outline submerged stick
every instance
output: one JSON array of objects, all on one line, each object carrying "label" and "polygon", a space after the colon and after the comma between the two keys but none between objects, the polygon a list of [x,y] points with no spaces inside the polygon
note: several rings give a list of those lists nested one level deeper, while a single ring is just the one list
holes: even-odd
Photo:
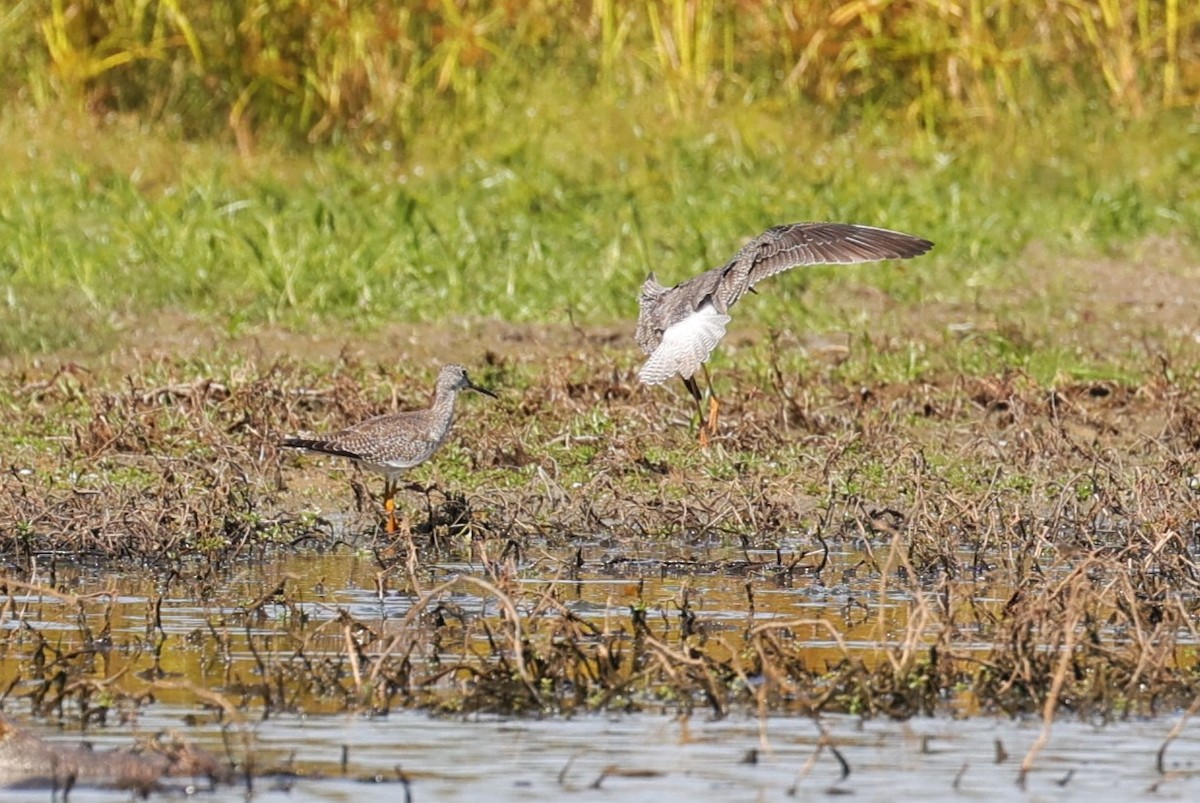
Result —
[{"label": "submerged stick", "polygon": [[820,734],[816,749],[801,768],[791,786],[786,793],[789,797],[794,797],[797,793],[800,782],[810,773],[817,760],[826,747],[830,750],[840,765],[841,774],[836,783],[842,783],[850,776],[851,772],[850,766],[844,757],[834,744],[825,727],[818,723]]},{"label": "submerged stick", "polygon": [[1168,747],[1180,734],[1190,718],[1200,711],[1200,697],[1197,697],[1168,733],[1156,754],[1156,769],[1160,775],[1166,776],[1165,761],[1165,755]]},{"label": "submerged stick", "polygon": [[1065,634],[1058,661],[1052,680],[1050,691],[1043,706],[1043,724],[1040,732],[1024,758],[1017,779],[1018,786],[1024,791],[1027,776],[1040,752],[1049,741],[1057,705],[1074,650],[1076,638],[1075,632],[1079,614],[1075,613],[1064,626]]}]

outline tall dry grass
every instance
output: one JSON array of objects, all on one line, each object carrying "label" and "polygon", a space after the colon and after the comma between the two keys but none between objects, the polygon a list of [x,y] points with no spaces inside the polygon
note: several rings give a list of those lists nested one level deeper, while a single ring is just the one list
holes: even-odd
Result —
[{"label": "tall dry grass", "polygon": [[567,77],[581,88],[662,95],[672,114],[685,115],[712,102],[770,98],[835,107],[864,103],[933,127],[954,119],[1022,113],[1033,98],[1054,98],[1065,92],[1087,93],[1128,114],[1194,102],[1200,97],[1200,5],[1173,0],[855,0],[843,3],[826,0],[595,0],[589,5],[550,0],[492,3],[481,0],[447,0],[354,2],[350,0],[24,0],[0,16],[0,59],[8,96],[23,91],[41,103],[66,98],[154,118],[173,115],[186,130],[211,131],[215,120],[247,143],[267,129],[310,141],[403,139],[421,119],[446,101],[469,108],[484,93],[501,103],[515,85],[548,73]]}]

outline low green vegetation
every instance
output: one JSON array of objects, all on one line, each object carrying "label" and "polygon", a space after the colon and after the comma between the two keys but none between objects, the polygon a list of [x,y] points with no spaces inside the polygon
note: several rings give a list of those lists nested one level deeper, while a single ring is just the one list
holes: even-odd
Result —
[{"label": "low green vegetation", "polygon": [[[371,331],[389,322],[495,318],[511,321],[605,323],[633,317],[635,288],[650,269],[669,282],[718,263],[765,225],[799,219],[847,219],[917,232],[939,243],[932,256],[901,267],[817,270],[779,280],[756,304],[755,317],[775,329],[801,316],[810,328],[861,332],[878,324],[854,292],[877,287],[892,305],[950,304],[1003,323],[959,358],[966,372],[1014,363],[1042,377],[1061,368],[1113,375],[1102,360],[1044,352],[1075,276],[1051,268],[1059,257],[1128,254],[1149,236],[1180,238],[1190,250],[1200,216],[1196,116],[1197,9],[1169,0],[1069,2],[1070,12],[1046,17],[1041,3],[1009,0],[994,8],[917,3],[880,10],[865,4],[725,4],[695,0],[509,4],[462,2],[360,6],[315,0],[280,5],[66,0],[27,0],[0,16],[0,162],[0,303],[5,311],[0,354],[101,350],[137,338],[149,313],[189,314],[234,333],[265,324]],[[928,359],[914,354],[909,376]],[[1013,297],[1032,283],[1041,293]]]},{"label": "low green vegetation", "polygon": [[[917,232],[938,242],[933,254],[903,266],[826,268],[781,277],[753,302],[753,317],[771,326],[803,319],[813,330],[865,331],[879,325],[858,289],[868,285],[887,295],[887,306],[955,305],[971,318],[1004,322],[1000,332],[970,335],[964,370],[1016,362],[1037,370],[1048,322],[1079,277],[1054,268],[1059,257],[1127,254],[1149,236],[1178,237],[1187,249],[1200,217],[1199,125],[1185,112],[1164,113],[1152,122],[1124,123],[1082,107],[1058,111],[1035,125],[1015,119],[961,140],[921,135],[896,143],[897,129],[880,125],[841,133],[792,111],[718,109],[707,123],[670,126],[665,137],[648,134],[656,110],[648,104],[599,125],[586,114],[548,107],[541,110],[560,119],[527,129],[519,118],[470,150],[430,143],[428,155],[406,162],[319,152],[304,156],[277,154],[232,166],[221,146],[166,141],[128,121],[95,131],[82,120],[44,114],[4,119],[2,143],[7,169],[0,179],[0,273],[8,322],[0,336],[0,350],[9,354],[66,348],[94,350],[135,329],[140,318],[163,310],[194,313],[231,332],[266,323],[305,328],[335,324],[363,331],[390,322],[494,317],[512,321],[602,323],[634,318],[637,288],[650,269],[672,282],[723,261],[749,236],[776,222],[803,219],[848,219]],[[1012,295],[1034,283],[1041,294]]]}]

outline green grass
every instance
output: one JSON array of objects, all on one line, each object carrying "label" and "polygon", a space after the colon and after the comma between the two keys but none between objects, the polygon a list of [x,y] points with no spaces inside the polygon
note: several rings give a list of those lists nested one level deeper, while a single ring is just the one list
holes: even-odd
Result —
[{"label": "green grass", "polygon": [[[1189,113],[1167,111],[1135,124],[1086,106],[1063,108],[1034,122],[1011,120],[946,140],[883,123],[840,130],[773,107],[716,107],[705,121],[658,123],[659,108],[647,102],[607,107],[561,99],[551,81],[494,130],[472,134],[447,124],[416,144],[407,163],[336,152],[270,153],[242,162],[219,144],[186,143],[124,120],[96,131],[88,122],[46,113],[9,116],[0,125],[0,155],[10,167],[0,178],[0,297],[8,323],[0,334],[0,354],[103,348],[110,334],[152,311],[192,312],[233,331],[262,323],[307,328],[326,320],[365,330],[390,322],[494,317],[514,321],[612,322],[636,316],[636,288],[650,269],[670,283],[725,260],[745,238],[776,222],[804,219],[850,220],[913,231],[938,242],[932,255],[903,265],[821,268],[772,280],[771,290],[753,299],[753,318],[771,326],[802,317],[807,328],[861,331],[871,323],[843,289],[868,284],[907,308],[936,302],[989,313],[989,298],[1004,296],[1030,279],[1021,256],[1037,241],[1051,255],[1109,255],[1154,234],[1190,238],[1200,225],[1200,128]],[[1037,359],[993,337],[981,349],[1001,362]]]}]

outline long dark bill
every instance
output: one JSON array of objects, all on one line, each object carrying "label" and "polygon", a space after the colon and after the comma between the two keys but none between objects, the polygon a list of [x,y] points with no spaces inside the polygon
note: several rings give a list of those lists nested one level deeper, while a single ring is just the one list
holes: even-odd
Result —
[{"label": "long dark bill", "polygon": [[466,383],[468,388],[484,394],[493,398],[498,398],[497,394],[490,390],[475,384],[468,379],[467,378]]}]

